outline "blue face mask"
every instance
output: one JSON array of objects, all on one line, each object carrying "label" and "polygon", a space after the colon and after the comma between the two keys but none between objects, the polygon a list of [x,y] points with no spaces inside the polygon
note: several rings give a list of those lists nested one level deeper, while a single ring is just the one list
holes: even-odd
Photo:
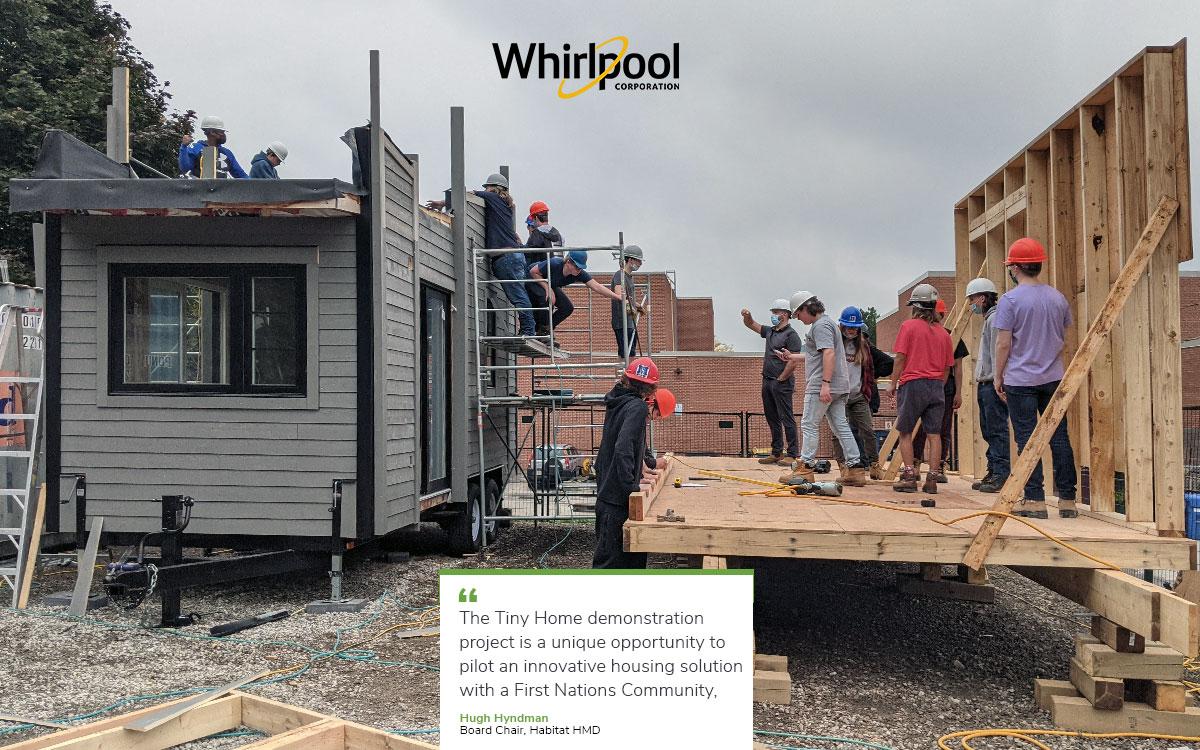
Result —
[{"label": "blue face mask", "polygon": [[972,303],[970,306],[971,311],[975,314],[982,314],[983,310],[982,306],[976,303]]},{"label": "blue face mask", "polygon": [[770,319],[772,327],[778,326],[781,321],[781,316],[776,314],[772,314]]}]

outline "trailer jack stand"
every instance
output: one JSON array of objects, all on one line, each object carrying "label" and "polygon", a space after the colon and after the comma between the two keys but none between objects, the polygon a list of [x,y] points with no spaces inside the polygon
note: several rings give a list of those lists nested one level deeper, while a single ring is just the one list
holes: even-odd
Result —
[{"label": "trailer jack stand", "polygon": [[307,614],[320,614],[342,612],[360,612],[367,606],[367,599],[344,599],[342,595],[343,557],[346,545],[341,536],[341,522],[343,491],[343,479],[333,480],[330,511],[332,518],[331,551],[331,566],[329,572],[331,583],[331,595],[329,599],[311,602],[304,608]]}]

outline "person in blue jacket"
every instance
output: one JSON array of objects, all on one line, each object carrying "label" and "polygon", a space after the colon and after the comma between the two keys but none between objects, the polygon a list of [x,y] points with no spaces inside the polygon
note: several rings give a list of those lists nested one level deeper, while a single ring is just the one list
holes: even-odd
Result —
[{"label": "person in blue jacket", "polygon": [[251,163],[250,179],[280,179],[276,169],[287,157],[288,152],[286,146],[278,141],[274,141],[265,149],[256,154]]},{"label": "person in blue jacket", "polygon": [[226,140],[226,131],[222,118],[210,115],[203,118],[201,122],[201,128],[207,139],[195,143],[190,133],[183,135],[178,157],[180,176],[184,178],[199,178],[202,173],[203,152],[206,147],[216,147],[218,151],[218,161],[215,172],[217,178],[230,178],[247,179],[248,175],[238,162],[235,156],[224,144]]}]

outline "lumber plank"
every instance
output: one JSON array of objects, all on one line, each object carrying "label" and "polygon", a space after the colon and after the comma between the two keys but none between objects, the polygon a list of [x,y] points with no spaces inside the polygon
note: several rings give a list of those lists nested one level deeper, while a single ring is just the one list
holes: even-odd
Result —
[{"label": "lumber plank", "polygon": [[1125,685],[1124,680],[1104,677],[1096,677],[1087,673],[1082,664],[1077,658],[1072,658],[1069,669],[1070,681],[1082,696],[1086,698],[1095,708],[1102,710],[1117,710],[1124,704]]},{"label": "lumber plank", "polygon": [[1034,678],[1034,699],[1037,706],[1046,711],[1050,711],[1052,707],[1052,697],[1057,696],[1079,697],[1079,693],[1073,684],[1066,680],[1055,680],[1043,678]]},{"label": "lumber plank", "polygon": [[320,721],[309,724],[241,746],[242,750],[314,750],[344,750],[344,722],[335,719],[327,718]]},{"label": "lumber plank", "polygon": [[[963,383],[959,384],[964,396],[956,417],[958,444],[958,463],[961,471],[966,474],[973,474],[975,461],[975,436],[979,431],[975,428],[978,423],[976,391],[976,383],[974,376],[977,354],[975,346],[970,346],[968,355],[963,362]],[[972,277],[968,276],[972,268],[967,209],[955,208],[954,221],[956,287],[956,299],[966,300],[965,289]],[[964,336],[975,342],[979,341],[978,316],[972,315]]]},{"label": "lumber plank", "polygon": [[1056,695],[1051,697],[1052,722],[1059,728],[1080,731],[1104,733],[1111,732],[1141,732],[1158,733],[1179,736],[1200,736],[1200,708],[1188,708],[1183,712],[1157,711],[1144,703],[1126,702],[1121,709],[1114,711],[1101,711],[1093,708],[1086,698]]},{"label": "lumber plank", "polygon": [[[1114,99],[1103,104],[1104,120],[1105,188],[1108,202],[1107,231],[1103,248],[1107,255],[1109,279],[1117,278],[1124,264],[1126,252],[1136,243],[1136,236],[1126,245],[1123,234],[1123,225],[1130,223],[1121,216],[1121,180],[1115,92]],[[1108,341],[1111,354],[1109,368],[1112,379],[1112,413],[1115,427],[1110,460],[1114,469],[1114,512],[1116,509],[1116,473],[1126,473],[1127,460],[1126,429],[1126,397],[1123,370],[1125,338],[1124,327],[1126,320],[1132,316],[1132,307],[1127,303],[1125,313],[1116,319]],[[1144,218],[1132,231],[1145,224]]]},{"label": "lumber plank", "polygon": [[976,570],[960,564],[958,567],[958,575],[961,580],[969,584],[978,585],[990,584],[990,578],[986,566]]},{"label": "lumber plank", "polygon": [[[1153,405],[1155,522],[1162,535],[1183,535],[1185,526],[1182,484],[1184,473],[1182,435],[1182,379],[1180,349],[1180,309],[1178,265],[1180,238],[1176,211],[1162,236],[1163,251],[1152,256],[1149,267],[1150,313],[1151,400]],[[1151,200],[1157,195],[1178,196],[1180,175],[1175,172],[1174,107],[1172,53],[1147,53],[1144,57],[1144,76],[1147,198]]]},{"label": "lumber plank", "polygon": [[68,612],[72,616],[81,617],[86,614],[87,603],[95,570],[95,564],[102,533],[104,520],[104,516],[96,516],[93,520],[84,551],[77,559],[76,581],[74,587]]},{"label": "lumber plank", "polygon": [[186,697],[162,704],[158,704],[117,716],[71,727],[55,733],[44,735],[20,742],[4,746],[5,750],[40,750],[65,741],[91,734],[95,734],[116,727],[121,727],[138,717],[156,712],[165,706],[177,704],[187,700]]},{"label": "lumber plank", "polygon": [[925,596],[944,599],[992,603],[995,599],[995,587],[989,584],[973,584],[951,579],[927,580],[908,574],[898,573],[897,578],[897,589],[900,593],[916,596]]},{"label": "lumber plank", "polygon": [[1142,634],[1149,640],[1159,642],[1187,656],[1200,654],[1200,607],[1162,588],[1122,572],[1100,569],[1058,568],[1013,566],[1014,571],[1134,632]]},{"label": "lumber plank", "polygon": [[667,462],[666,466],[660,470],[655,482],[648,490],[632,493],[629,497],[629,520],[643,521],[650,513],[651,507],[669,480],[673,478],[673,474],[676,469],[676,463],[672,454],[668,453],[664,457]]},{"label": "lumber plank", "polygon": [[788,672],[787,660],[787,656],[777,655],[772,655],[754,654],[754,668],[756,671],[779,672]]},{"label": "lumber plank", "polygon": [[1180,681],[1142,680],[1129,680],[1127,684],[1127,690],[1133,700],[1146,704],[1159,711],[1183,712],[1188,706],[1186,685]]},{"label": "lumber plank", "polygon": [[1146,644],[1145,638],[1099,615],[1094,615],[1092,619],[1091,632],[1094,637],[1115,651],[1123,653],[1144,653]]},{"label": "lumber plank", "polygon": [[347,722],[344,726],[344,750],[435,750],[435,746],[416,740],[396,735],[374,728]]},{"label": "lumber plank", "polygon": [[1150,644],[1144,653],[1119,653],[1089,635],[1081,634],[1075,638],[1076,652],[1075,659],[1088,675],[1098,678],[1161,680],[1170,681],[1182,679],[1184,657],[1178,652],[1160,644]]},{"label": "lumber plank", "polygon": [[33,517],[25,530],[27,534],[23,540],[22,553],[20,557],[21,564],[17,574],[18,581],[16,603],[16,609],[23,609],[27,608],[33,577],[37,564],[45,515],[46,501],[46,484],[42,483],[41,487],[34,497],[28,499],[33,502],[36,497],[36,505],[33,509]]},{"label": "lumber plank", "polygon": [[707,555],[703,557],[701,568],[707,570],[720,570],[727,569],[727,559],[723,556],[713,556]]},{"label": "lumber plank", "polygon": [[775,672],[755,670],[753,677],[753,701],[778,705],[789,705],[791,701],[791,682],[790,675],[786,672]]},{"label": "lumber plank", "polygon": [[322,714],[280,702],[240,692],[235,692],[241,699],[241,723],[248,728],[263,732],[269,735],[279,734],[329,718]]},{"label": "lumber plank", "polygon": [[[1125,435],[1125,517],[1132,522],[1154,521],[1153,432],[1149,340],[1149,278],[1144,272],[1139,278],[1123,316],[1124,345],[1121,352],[1121,373],[1125,385],[1123,428]],[[1121,257],[1127,258],[1136,243],[1136,233],[1145,223],[1148,211],[1145,180],[1145,146],[1142,77],[1123,76],[1116,78],[1114,98],[1120,180],[1118,195],[1120,226]]]},{"label": "lumber plank", "polygon": [[1190,162],[1187,89],[1186,80],[1186,39],[1182,39],[1172,51],[1173,95],[1173,121],[1175,136],[1175,173],[1177,177],[1177,198],[1180,202],[1180,210],[1178,216],[1180,241],[1178,258],[1181,263],[1193,259],[1190,190]]},{"label": "lumber plank", "polygon": [[[1099,317],[1106,307],[1105,292],[1111,285],[1109,246],[1107,174],[1104,135],[1093,124],[1093,118],[1104,123],[1104,107],[1084,106],[1079,111],[1079,126],[1081,141],[1080,183],[1084,232],[1084,273],[1087,309],[1086,321],[1089,325]],[[1090,414],[1092,438],[1089,460],[1091,509],[1099,511],[1115,511],[1114,484],[1115,474],[1113,446],[1116,440],[1113,393],[1113,355],[1110,336],[1102,334],[1088,378]],[[1111,327],[1115,330],[1118,318],[1114,316]]]},{"label": "lumber plank", "polygon": [[228,696],[219,700],[204,704],[188,712],[175,717],[154,729],[144,732],[131,732],[123,726],[129,721],[128,717],[120,717],[124,721],[108,728],[67,738],[44,746],[49,750],[161,750],[235,728],[240,724],[240,700],[235,696]]},{"label": "lumber plank", "polygon": [[[1178,209],[1178,202],[1167,196],[1163,196],[1153,217],[1148,224],[1128,262],[1110,292],[1103,309],[1095,319],[1072,359],[1058,388],[1039,420],[1025,450],[1020,453],[993,509],[1008,514],[1021,498],[1024,486],[1058,424],[1086,377],[1115,318],[1121,311],[1139,277],[1160,243],[1167,226]],[[977,568],[983,564],[1003,525],[1005,518],[992,516],[985,519],[962,562],[970,567]],[[1178,503],[1182,510],[1182,494]]]},{"label": "lumber plank", "polygon": [[243,676],[227,684],[192,697],[178,704],[164,707],[159,711],[138,718],[126,724],[125,728],[132,731],[143,732],[151,730],[169,721],[177,716],[217,699],[261,677],[264,673],[258,673],[251,675]]}]

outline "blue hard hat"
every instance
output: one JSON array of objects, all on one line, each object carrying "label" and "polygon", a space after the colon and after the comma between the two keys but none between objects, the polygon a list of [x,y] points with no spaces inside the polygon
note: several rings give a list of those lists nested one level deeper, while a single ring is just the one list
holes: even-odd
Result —
[{"label": "blue hard hat", "polygon": [[581,270],[586,269],[587,263],[587,253],[583,251],[575,250],[567,252],[567,258]]},{"label": "blue hard hat", "polygon": [[842,312],[838,322],[842,326],[853,328],[861,328],[865,325],[862,314],[859,308],[852,306],[845,308]]}]

